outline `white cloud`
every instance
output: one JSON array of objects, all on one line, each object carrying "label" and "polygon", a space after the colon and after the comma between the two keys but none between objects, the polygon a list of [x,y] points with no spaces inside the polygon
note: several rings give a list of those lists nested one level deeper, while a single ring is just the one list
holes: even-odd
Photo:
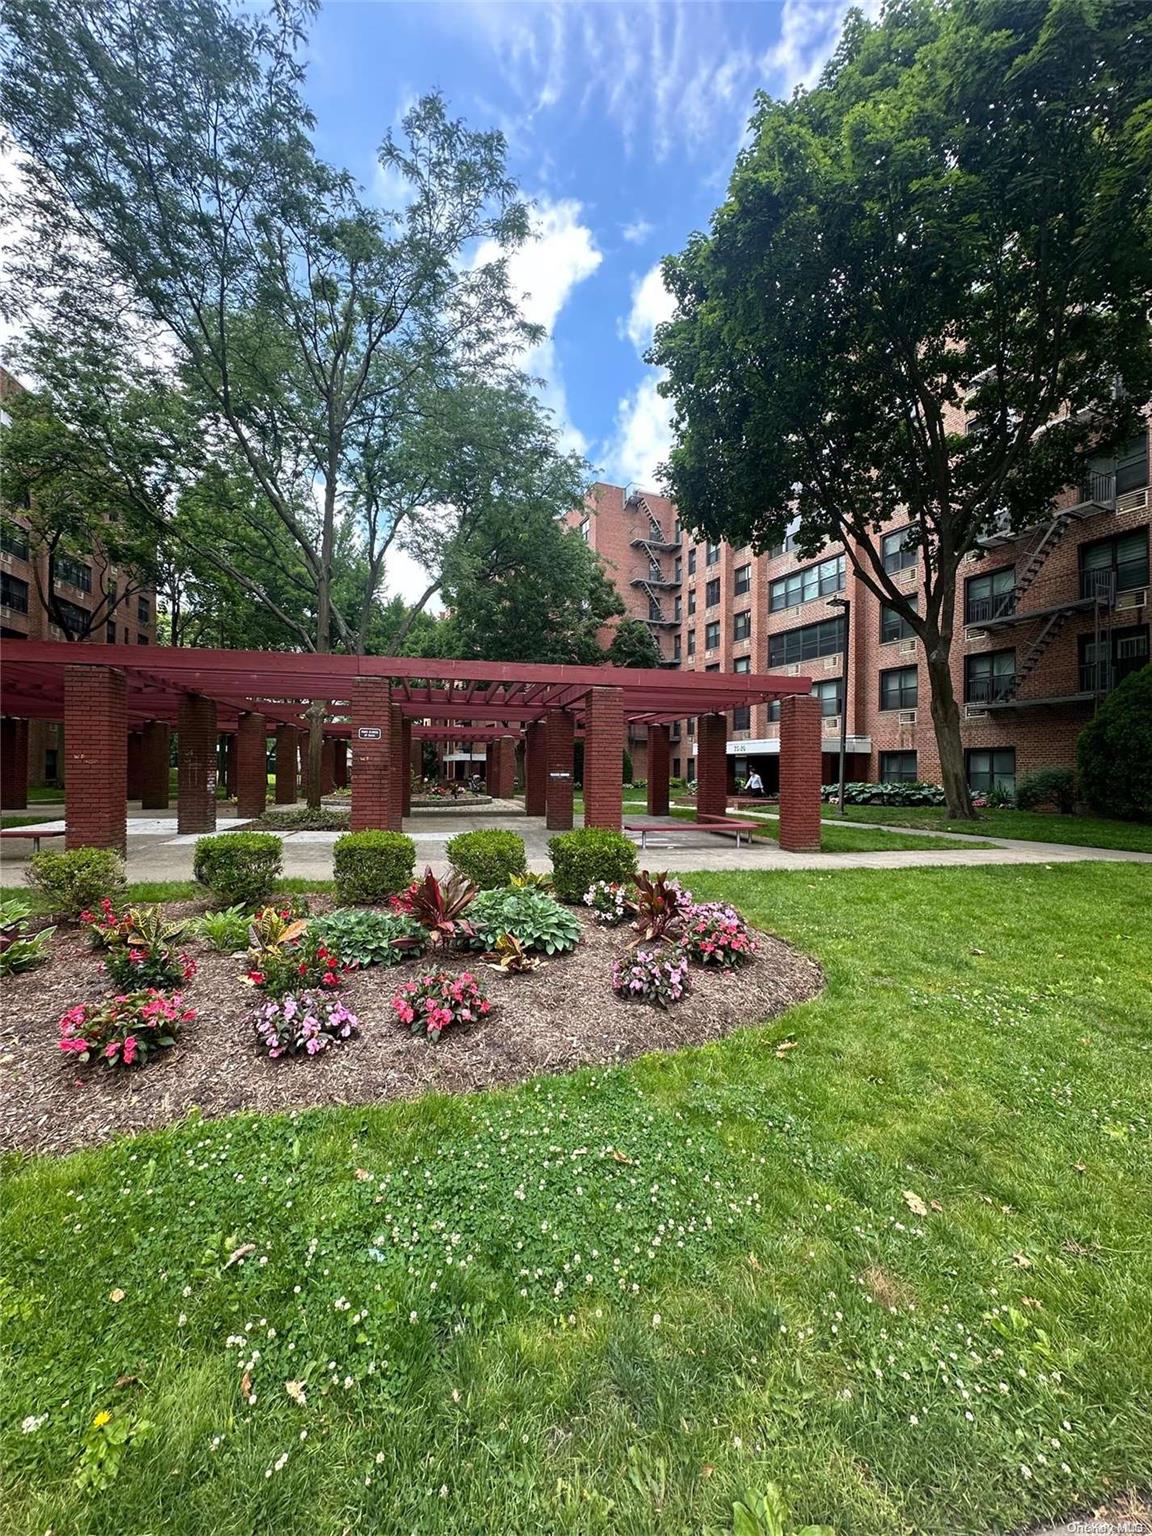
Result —
[{"label": "white cloud", "polygon": [[788,95],[797,84],[809,88],[816,83],[839,38],[847,11],[854,4],[870,17],[875,17],[880,11],[880,0],[784,0],[781,15],[781,32],[777,43],[764,55],[761,64],[770,87],[777,95]]},{"label": "white cloud", "polygon": [[[665,371],[648,368],[635,389],[618,403],[614,432],[606,448],[609,470],[618,479],[655,489],[657,467],[667,456],[672,440],[670,405],[656,391]],[[621,323],[621,331],[642,357],[651,343],[656,326],[674,313],[674,299],[664,285],[660,265],[654,265],[632,285],[632,300],[629,314]]]},{"label": "white cloud", "polygon": [[632,285],[632,306],[624,325],[624,333],[639,353],[643,354],[651,344],[656,326],[672,316],[675,306],[674,298],[664,285],[661,269],[658,263]]},{"label": "white cloud", "polygon": [[644,244],[654,231],[654,224],[644,219],[639,217],[621,227],[621,234],[624,240],[630,244],[639,245]]},{"label": "white cloud", "polygon": [[[426,590],[431,578],[426,567],[404,549],[394,546],[388,557],[385,581],[385,598],[400,596],[409,606],[420,599]],[[443,606],[438,596],[434,596],[426,605],[426,611],[434,614],[442,612]]]}]

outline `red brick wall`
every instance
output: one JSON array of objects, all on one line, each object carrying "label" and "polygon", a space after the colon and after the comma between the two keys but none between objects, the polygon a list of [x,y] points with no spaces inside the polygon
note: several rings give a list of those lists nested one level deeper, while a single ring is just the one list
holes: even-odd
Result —
[{"label": "red brick wall", "polygon": [[647,792],[647,812],[653,816],[666,816],[669,810],[669,778],[670,756],[669,729],[667,725],[650,725],[648,729],[647,752],[648,783]]},{"label": "red brick wall", "polygon": [[216,703],[196,695],[184,695],[180,702],[178,716],[178,777],[177,826],[180,834],[213,833],[216,827],[217,742]]},{"label": "red brick wall", "polygon": [[544,816],[546,808],[548,773],[546,731],[544,721],[536,721],[527,726],[525,740],[525,811],[528,816]]},{"label": "red brick wall", "polygon": [[570,830],[573,824],[573,766],[574,726],[573,717],[565,711],[557,709],[548,711],[545,717],[547,781],[546,792],[546,827],[550,830]]},{"label": "red brick wall", "polygon": [[585,826],[620,830],[622,815],[622,762],[624,742],[622,691],[619,687],[593,687],[586,697],[583,784]]},{"label": "red brick wall", "polygon": [[120,669],[70,665],[64,668],[66,751],[66,848],[92,846],[126,851],[127,752],[127,692],[125,674]]},{"label": "red brick wall", "polygon": [[821,721],[819,701],[809,696],[790,696],[781,701],[780,803],[779,844],[782,850],[801,852],[819,850],[821,838]]},{"label": "red brick wall", "polygon": [[233,746],[236,776],[237,813],[240,818],[258,817],[264,813],[267,800],[267,728],[265,716],[254,711],[240,714]]},{"label": "red brick wall", "polygon": [[22,810],[27,808],[28,774],[29,759],[28,750],[28,721],[5,716],[0,724],[0,803],[5,810]]},{"label": "red brick wall", "polygon": [[294,726],[281,724],[276,730],[275,771],[275,800],[278,805],[292,804],[296,801],[299,745],[299,733]]},{"label": "red brick wall", "polygon": [[726,810],[728,791],[728,771],[726,751],[727,735],[727,721],[725,716],[713,714],[699,717],[697,725],[697,814],[723,816]]},{"label": "red brick wall", "polygon": [[[356,679],[352,697],[352,769],[351,830],[378,828],[399,830],[401,799],[397,789],[395,755],[398,744],[393,726],[390,681],[382,678],[364,677]],[[361,729],[380,733],[371,739],[359,737]]]},{"label": "red brick wall", "polygon": [[170,802],[170,727],[166,721],[150,721],[144,725],[141,735],[141,800],[143,809],[168,810]]}]

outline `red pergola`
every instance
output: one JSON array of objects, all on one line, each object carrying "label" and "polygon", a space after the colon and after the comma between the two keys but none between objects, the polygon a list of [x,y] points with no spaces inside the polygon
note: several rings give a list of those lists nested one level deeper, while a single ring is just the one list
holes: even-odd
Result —
[{"label": "red pergola", "polygon": [[[627,724],[647,726],[649,734],[649,809],[655,816],[668,813],[668,724],[689,717],[698,717],[698,809],[723,814],[727,795],[726,714],[741,706],[781,700],[782,823],[788,821],[788,785],[807,802],[815,791],[817,841],[821,717],[807,677],[454,660],[6,641],[0,671],[0,704],[8,737],[30,718],[64,722],[68,845],[125,846],[130,733],[139,733],[145,804],[167,801],[168,732],[178,729],[178,826],[182,832],[214,829],[217,733],[235,731],[240,814],[258,815],[265,799],[267,735],[276,734],[278,799],[294,798],[299,734],[307,730],[309,704],[325,702],[325,737],[352,741],[352,827],[398,826],[404,812],[412,736],[490,741],[494,793],[510,793],[516,743],[524,740],[526,810],[546,816],[549,828],[572,825],[572,745],[577,729],[585,734],[585,824],[619,827],[621,818],[621,764]],[[280,795],[280,765],[291,752],[291,782]],[[797,823],[797,837],[811,841],[811,831]]]}]

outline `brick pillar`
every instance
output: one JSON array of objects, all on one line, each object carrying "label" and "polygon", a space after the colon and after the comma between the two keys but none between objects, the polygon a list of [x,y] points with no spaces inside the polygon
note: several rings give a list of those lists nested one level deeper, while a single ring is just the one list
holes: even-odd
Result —
[{"label": "brick pillar", "polygon": [[335,786],[335,738],[325,737],[322,748],[321,767],[321,796],[331,794]]},{"label": "brick pillar", "polygon": [[333,743],[334,751],[334,769],[333,774],[335,787],[341,789],[348,788],[348,741],[343,738],[336,738]]},{"label": "brick pillar", "polygon": [[170,728],[166,721],[151,721],[146,723],[141,734],[141,795],[142,809],[168,810],[170,802]]},{"label": "brick pillar", "polygon": [[298,751],[299,732],[291,725],[281,724],[275,731],[275,804],[288,805],[295,803],[297,792]]},{"label": "brick pillar", "polygon": [[728,770],[726,753],[727,735],[727,717],[718,713],[698,716],[697,729],[697,816],[709,815],[724,816],[726,812],[728,791]]},{"label": "brick pillar", "polygon": [[4,810],[23,810],[27,808],[29,741],[28,721],[13,717],[3,717],[0,727],[0,802]]},{"label": "brick pillar", "polygon": [[181,697],[178,718],[178,753],[177,829],[180,834],[207,834],[216,829],[217,745],[216,704],[195,694],[186,694]]},{"label": "brick pillar", "polygon": [[525,741],[525,813],[530,816],[539,817],[545,815],[548,779],[546,728],[543,720],[538,720],[527,726]]},{"label": "brick pillar", "polygon": [[352,763],[351,830],[375,829],[399,829],[399,797],[393,793],[395,776],[393,758],[394,736],[392,721],[391,684],[389,678],[361,677],[356,679],[352,693]]},{"label": "brick pillar", "polygon": [[625,738],[622,699],[622,691],[619,687],[603,686],[590,689],[586,702],[583,785],[585,826],[620,830],[622,818],[623,751]]},{"label": "brick pillar", "polygon": [[546,746],[546,826],[548,830],[570,830],[573,825],[573,803],[574,721],[572,715],[561,709],[549,709],[545,716]]},{"label": "brick pillar", "polygon": [[780,700],[780,798],[779,845],[782,850],[801,852],[818,851],[821,846],[822,715],[820,701],[808,695],[789,695]]},{"label": "brick pillar", "polygon": [[668,725],[650,724],[648,728],[647,743],[647,813],[651,816],[667,816],[669,811],[670,738]]},{"label": "brick pillar", "polygon": [[401,788],[401,815],[406,816],[411,814],[413,761],[413,748],[419,749],[419,742],[414,742],[412,736],[412,721],[410,717],[402,716],[399,761],[398,765]]},{"label": "brick pillar", "polygon": [[507,799],[513,796],[515,781],[515,737],[500,737],[486,744],[486,790],[493,798]]},{"label": "brick pillar", "polygon": [[139,731],[129,731],[127,738],[127,801],[139,801],[142,797],[142,739]]},{"label": "brick pillar", "polygon": [[233,751],[235,766],[238,817],[245,819],[261,816],[267,806],[267,728],[265,715],[255,712],[244,712],[239,716]]},{"label": "brick pillar", "polygon": [[126,679],[122,669],[68,665],[64,667],[66,848],[103,847],[126,853],[127,749],[128,728]]}]

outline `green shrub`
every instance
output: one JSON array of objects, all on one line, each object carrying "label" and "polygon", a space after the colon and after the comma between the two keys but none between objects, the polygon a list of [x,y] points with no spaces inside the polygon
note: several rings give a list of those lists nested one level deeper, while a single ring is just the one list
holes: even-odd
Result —
[{"label": "green shrub", "polygon": [[334,873],[338,900],[341,904],[378,903],[404,889],[412,881],[416,854],[415,843],[403,833],[374,829],[347,833],[334,844]]},{"label": "green shrub", "polygon": [[1051,768],[1038,771],[1023,777],[1017,785],[1015,793],[1015,806],[1021,810],[1034,810],[1052,803],[1060,813],[1068,815],[1074,813],[1077,797],[1075,775],[1071,769],[1061,768]]},{"label": "green shrub", "polygon": [[1077,753],[1080,788],[1083,799],[1097,814],[1135,820],[1152,820],[1152,664],[1125,678],[1101,705],[1094,719],[1080,732]]},{"label": "green shrub", "polygon": [[195,925],[195,931],[198,937],[221,953],[234,954],[245,949],[247,945],[250,919],[245,907],[240,903],[215,912],[205,914]]},{"label": "green shrub", "polygon": [[512,830],[484,829],[458,834],[449,840],[446,847],[447,858],[454,869],[481,890],[507,886],[514,875],[520,875],[527,869],[524,840]]},{"label": "green shrub", "polygon": [[80,848],[64,852],[49,850],[34,854],[28,865],[26,879],[42,893],[53,912],[77,919],[83,912],[97,905],[102,898],[114,896],[123,890],[126,882],[123,861],[117,851],[98,848]]},{"label": "green shrub", "polygon": [[[845,803],[850,804],[875,804],[895,806],[944,806],[947,800],[941,787],[929,783],[894,781],[890,782],[849,782],[845,784]],[[839,786],[833,783],[821,786],[821,795],[825,802],[838,800]]]},{"label": "green shrub", "polygon": [[481,892],[472,903],[467,914],[475,930],[475,944],[486,950],[494,950],[500,937],[508,934],[526,949],[538,950],[550,955],[574,949],[582,932],[580,920],[545,892],[525,887],[507,887]]},{"label": "green shrub", "polygon": [[251,907],[267,901],[274,889],[282,869],[282,840],[273,834],[254,832],[234,832],[197,839],[194,858],[194,878],[208,888],[219,902],[225,905],[242,904]]},{"label": "green shrub", "polygon": [[636,847],[623,833],[607,829],[586,828],[558,834],[549,840],[549,851],[553,863],[555,888],[558,896],[563,900],[575,903],[581,901],[586,890],[597,881],[623,882],[631,879],[636,870]]},{"label": "green shrub", "polygon": [[313,934],[338,952],[343,962],[363,967],[377,964],[392,965],[407,959],[419,958],[427,947],[428,935],[420,923],[408,915],[369,909],[341,908],[312,920],[310,927]]}]

